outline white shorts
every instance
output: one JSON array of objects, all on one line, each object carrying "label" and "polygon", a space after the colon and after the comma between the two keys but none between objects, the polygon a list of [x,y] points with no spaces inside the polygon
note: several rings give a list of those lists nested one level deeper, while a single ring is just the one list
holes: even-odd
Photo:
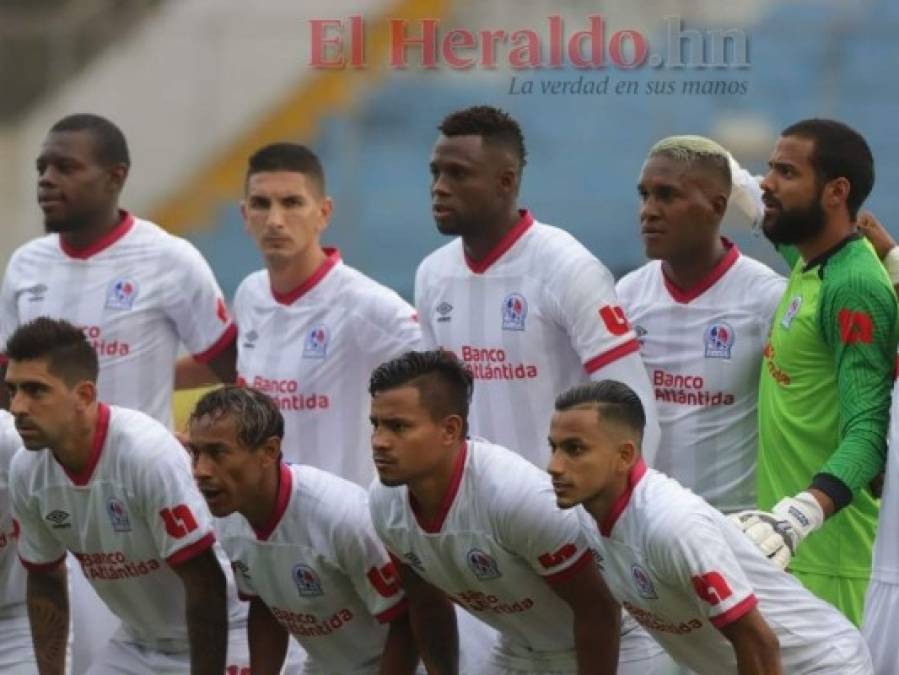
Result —
[{"label": "white shorts", "polygon": [[[88,671],[86,675],[190,675],[190,652],[166,653],[127,641],[118,636],[108,642]],[[250,675],[250,666],[246,627],[242,624],[229,630],[228,648],[225,675]]]},{"label": "white shorts", "polygon": [[897,621],[899,621],[899,585],[871,580],[866,593],[862,627],[862,633],[868,645],[873,663],[873,672],[877,675],[896,675],[899,671],[899,641],[897,641]]},{"label": "white shorts", "polygon": [[38,675],[29,623],[27,616],[19,614],[0,619],[0,673],[7,675]]}]

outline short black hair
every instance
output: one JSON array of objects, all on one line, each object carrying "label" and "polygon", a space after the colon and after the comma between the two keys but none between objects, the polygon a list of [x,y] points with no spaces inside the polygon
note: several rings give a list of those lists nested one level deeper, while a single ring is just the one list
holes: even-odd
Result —
[{"label": "short black hair", "polygon": [[246,176],[247,181],[254,174],[264,172],[278,172],[282,171],[300,173],[310,177],[319,190],[320,194],[325,194],[326,188],[325,173],[319,157],[305,145],[288,142],[279,142],[267,145],[259,149],[249,158]]},{"label": "short black hair", "polygon": [[481,136],[485,144],[503,147],[510,150],[515,154],[519,161],[521,170],[526,164],[527,154],[523,134],[519,125],[509,114],[502,110],[491,106],[474,106],[448,114],[437,128],[446,137],[469,135]]},{"label": "short black hair", "polygon": [[99,371],[99,364],[96,352],[81,329],[67,321],[42,316],[20,326],[10,336],[6,345],[6,353],[9,360],[17,362],[46,359],[48,370],[71,387],[86,380],[96,383]]},{"label": "short black hair", "polygon": [[234,419],[238,440],[250,449],[256,449],[273,436],[283,440],[284,432],[284,418],[275,401],[267,395],[253,388],[236,385],[226,385],[207,393],[199,399],[189,417],[188,424],[207,416],[214,420],[230,414]]},{"label": "short black hair", "polygon": [[846,202],[851,220],[855,220],[859,209],[871,192],[875,181],[874,160],[869,145],[861,134],[844,123],[835,120],[813,118],[800,121],[789,126],[781,132],[781,137],[796,136],[812,140],[814,145],[811,161],[821,183],[843,177],[850,182],[850,192]]},{"label": "short black hair", "polygon": [[89,131],[95,139],[95,150],[97,159],[103,166],[108,167],[120,164],[130,167],[130,154],[125,136],[119,128],[109,120],[101,116],[88,113],[79,113],[66,116],[54,124],[50,129],[50,133],[63,132]]},{"label": "short black hair", "polygon": [[468,422],[468,412],[473,390],[473,378],[471,372],[452,352],[441,350],[431,351],[410,351],[377,367],[370,376],[369,393],[373,396],[379,393],[405,386],[412,386],[418,389],[422,405],[427,408],[433,420],[438,420],[450,415],[460,415],[464,424],[463,433],[467,434]]},{"label": "short black hair", "polygon": [[613,380],[602,380],[578,385],[560,394],[555,400],[555,409],[560,412],[582,405],[592,405],[596,407],[601,418],[622,424],[642,437],[646,422],[644,407],[638,395],[624,383]]}]

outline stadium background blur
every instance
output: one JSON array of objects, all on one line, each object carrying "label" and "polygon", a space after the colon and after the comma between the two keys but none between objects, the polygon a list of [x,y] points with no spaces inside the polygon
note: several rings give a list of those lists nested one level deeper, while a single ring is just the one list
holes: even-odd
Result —
[{"label": "stadium background blur", "polygon": [[[507,110],[523,126],[529,155],[520,200],[542,220],[569,229],[619,277],[642,262],[634,184],[647,149],[659,138],[676,133],[699,133],[719,139],[748,168],[760,173],[780,128],[803,117],[822,116],[842,119],[866,135],[876,158],[877,181],[868,206],[894,234],[899,234],[899,203],[892,191],[899,183],[899,86],[899,4],[888,0],[657,0],[653,2],[579,0],[287,0],[0,0],[0,190],[0,258],[4,263],[17,245],[43,232],[35,195],[34,159],[46,131],[58,118],[77,111],[106,115],[123,129],[131,146],[132,168],[122,201],[126,208],[192,240],[208,259],[229,299],[245,275],[262,266],[260,257],[243,230],[238,207],[246,158],[258,145],[286,139],[308,143],[322,158],[336,209],[324,242],[339,247],[346,261],[410,299],[416,263],[442,242],[430,214],[428,159],[440,119],[454,109],[484,102]],[[667,53],[667,17],[680,17],[686,30],[740,30],[746,35],[748,68],[655,68],[583,70],[572,68],[513,71],[501,56],[495,69],[454,70],[441,60],[435,70],[388,68],[386,36],[388,19],[409,19],[409,35],[418,35],[421,18],[439,19],[439,37],[455,27],[472,31],[532,29],[548,40],[547,16],[561,15],[567,35],[589,27],[589,15],[606,19],[606,43],[614,30],[635,29],[648,39],[651,53]],[[364,16],[367,68],[323,71],[310,67],[310,19],[343,19]],[[509,93],[512,77],[522,80],[600,80],[608,75],[611,81],[636,80],[641,84],[637,95],[543,94],[538,83],[532,95]],[[683,94],[686,81],[745,82],[745,94]],[[744,251],[786,271],[766,243],[740,231],[729,232]],[[646,82],[674,81],[675,93],[647,95]],[[175,403],[181,420],[194,397],[181,394]]]}]

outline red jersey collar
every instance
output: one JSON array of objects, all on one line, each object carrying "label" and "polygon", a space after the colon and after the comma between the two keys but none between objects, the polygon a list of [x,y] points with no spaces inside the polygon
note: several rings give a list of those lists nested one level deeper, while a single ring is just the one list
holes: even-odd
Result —
[{"label": "red jersey collar", "polygon": [[285,293],[280,293],[271,287],[271,292],[274,299],[280,304],[289,305],[310,291],[316,286],[341,259],[340,253],[338,249],[324,246],[323,250],[326,254],[326,258],[310,277],[309,277],[298,286],[292,290]]},{"label": "red jersey collar", "polygon": [[510,229],[490,252],[481,260],[475,261],[464,254],[466,264],[472,272],[479,274],[483,273],[502,256],[528,231],[535,221],[531,213],[527,209],[519,210],[520,218],[516,224]]},{"label": "red jersey collar", "polygon": [[97,416],[91,450],[87,463],[83,469],[76,474],[71,472],[64,466],[60,465],[73,484],[77,486],[82,487],[88,484],[100,459],[108,431],[110,416],[110,410],[108,406],[99,402]]},{"label": "red jersey collar", "polygon": [[646,473],[647,467],[644,460],[641,457],[632,469],[628,477],[627,486],[625,490],[618,498],[613,505],[612,509],[606,518],[600,526],[600,532],[605,537],[609,537],[614,526],[627,506],[632,496],[634,490],[636,486]]},{"label": "red jersey collar", "polygon": [[254,530],[257,540],[264,541],[268,539],[279,523],[283,516],[287,508],[292,490],[292,472],[288,463],[282,462],[279,468],[279,487],[275,507],[268,521],[262,529],[258,530]]},{"label": "red jersey collar", "polygon": [[437,514],[431,522],[425,522],[421,518],[417,501],[410,491],[409,496],[411,508],[420,527],[427,533],[431,534],[438,533],[441,529],[458,492],[463,474],[468,448],[467,440],[462,446],[455,463],[448,488]]},{"label": "red jersey collar", "polygon": [[129,212],[122,210],[120,213],[121,218],[119,222],[115,227],[95,241],[83,248],[78,248],[66,243],[61,234],[58,239],[61,250],[69,257],[83,260],[87,259],[108,248],[125,236],[132,228],[134,224],[134,218]]},{"label": "red jersey collar", "polygon": [[726,249],[726,253],[716,265],[706,276],[690,289],[682,289],[675,285],[662,270],[665,286],[674,300],[679,303],[686,304],[697,298],[719,281],[724,275],[736,262],[740,255],[738,247],[728,239],[722,236],[721,240]]}]

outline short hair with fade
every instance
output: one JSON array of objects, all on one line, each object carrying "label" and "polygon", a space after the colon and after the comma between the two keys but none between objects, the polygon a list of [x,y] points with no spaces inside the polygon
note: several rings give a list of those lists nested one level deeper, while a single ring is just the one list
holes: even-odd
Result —
[{"label": "short hair with fade", "polygon": [[467,435],[469,408],[473,390],[473,378],[471,372],[452,352],[441,350],[427,351],[410,351],[377,367],[370,376],[369,393],[373,396],[386,391],[406,386],[415,387],[419,392],[420,400],[435,422],[449,415],[459,415],[464,423],[463,433]]},{"label": "short hair with fade", "polygon": [[79,113],[66,116],[55,123],[50,129],[50,133],[88,131],[94,137],[96,158],[105,168],[120,164],[130,168],[130,155],[126,139],[123,133],[113,122],[99,115],[88,113]]},{"label": "short hair with fade", "polygon": [[230,415],[234,421],[238,440],[249,449],[256,449],[272,437],[283,439],[285,425],[283,415],[274,400],[269,396],[253,388],[236,385],[226,385],[206,393],[199,399],[189,417],[188,421],[189,425],[202,418],[207,417],[214,421]]},{"label": "short hair with fade", "polygon": [[45,359],[50,373],[61,379],[70,387],[86,380],[96,384],[99,371],[99,364],[96,351],[80,328],[64,320],[42,316],[20,326],[10,336],[6,345],[6,355],[10,361],[21,362]]},{"label": "short hair with fade", "polygon": [[557,397],[555,403],[555,411],[564,411],[581,406],[593,406],[598,410],[599,418],[622,424],[633,431],[641,438],[646,424],[645,410],[639,397],[627,384],[614,380],[593,381],[576,386],[564,392]]},{"label": "short hair with fade", "polygon": [[713,140],[699,135],[676,135],[664,138],[653,145],[648,154],[648,158],[663,156],[677,162],[699,167],[709,170],[720,177],[730,191],[733,179],[730,166],[729,154],[725,148]]},{"label": "short hair with fade", "polygon": [[253,174],[265,172],[291,172],[304,174],[309,177],[318,189],[320,194],[324,195],[326,190],[326,182],[323,166],[318,156],[305,145],[289,142],[279,142],[264,146],[252,154],[248,161],[246,176],[247,182]]},{"label": "short hair with fade", "polygon": [[813,141],[814,147],[811,161],[821,183],[843,177],[850,182],[850,192],[847,199],[847,207],[851,219],[855,220],[861,206],[870,194],[875,181],[874,159],[868,143],[860,133],[843,123],[835,120],[813,118],[800,121],[789,126],[780,133],[782,137],[795,136]]},{"label": "short hair with fade", "polygon": [[523,134],[519,124],[508,113],[495,107],[483,105],[471,107],[453,112],[444,118],[437,129],[446,137],[469,135],[481,136],[485,144],[505,148],[512,151],[519,161],[522,171],[527,161],[527,154]]}]

